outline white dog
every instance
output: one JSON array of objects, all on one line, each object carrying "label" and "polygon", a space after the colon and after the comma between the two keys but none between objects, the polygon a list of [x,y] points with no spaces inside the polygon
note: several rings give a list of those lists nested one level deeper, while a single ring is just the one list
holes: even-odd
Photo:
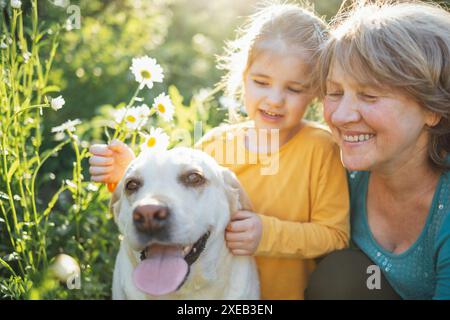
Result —
[{"label": "white dog", "polygon": [[143,153],[132,162],[114,192],[111,202],[111,210],[123,236],[114,271],[113,288],[113,299],[259,299],[259,282],[255,263],[251,257],[243,256],[233,256],[226,246],[224,236],[225,229],[230,219],[230,214],[240,209],[251,209],[251,205],[234,174],[229,170],[218,165],[213,158],[200,151],[186,148],[177,148],[154,155]]}]

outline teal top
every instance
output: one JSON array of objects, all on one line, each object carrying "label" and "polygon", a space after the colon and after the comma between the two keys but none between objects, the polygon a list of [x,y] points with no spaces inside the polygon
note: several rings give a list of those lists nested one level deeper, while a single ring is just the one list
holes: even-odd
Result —
[{"label": "teal top", "polygon": [[351,199],[351,222],[352,230],[351,234],[352,240],[373,262],[379,266],[388,281],[397,293],[404,299],[450,299],[450,170],[441,175],[433,198],[431,207],[424,227],[420,235],[414,244],[404,252],[395,255],[381,247],[373,237],[367,222],[366,203],[369,177],[370,173],[365,171],[349,172],[349,179]]}]

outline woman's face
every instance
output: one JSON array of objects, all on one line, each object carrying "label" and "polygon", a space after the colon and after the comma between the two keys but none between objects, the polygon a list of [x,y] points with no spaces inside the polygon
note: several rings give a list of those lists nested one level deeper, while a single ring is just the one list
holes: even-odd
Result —
[{"label": "woman's face", "polygon": [[299,126],[305,112],[313,97],[305,87],[305,81],[310,75],[310,69],[303,59],[298,53],[282,52],[278,50],[263,50],[256,58],[250,66],[245,75],[244,82],[244,101],[247,112],[249,116],[255,123],[256,128],[261,129],[279,129],[280,139],[284,136],[289,136],[291,132]]},{"label": "woman's face", "polygon": [[333,66],[330,71],[327,81],[327,90],[324,102],[324,117],[331,129],[334,136],[341,148],[341,155],[344,166],[350,170],[378,171],[387,173],[395,171],[411,162],[426,161],[427,154],[428,134],[426,130],[426,125],[432,125],[435,120],[435,116],[420,106],[417,102],[403,94],[394,91],[362,86],[355,82],[338,66]]}]

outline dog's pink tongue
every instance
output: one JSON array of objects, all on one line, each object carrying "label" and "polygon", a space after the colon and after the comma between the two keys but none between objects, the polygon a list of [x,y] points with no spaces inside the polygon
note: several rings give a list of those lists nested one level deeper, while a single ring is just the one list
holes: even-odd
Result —
[{"label": "dog's pink tongue", "polygon": [[182,251],[180,248],[160,245],[152,245],[147,251],[147,258],[136,267],[133,274],[134,283],[138,289],[148,294],[157,296],[167,294],[175,291],[183,281],[188,271],[188,266],[182,255]]}]

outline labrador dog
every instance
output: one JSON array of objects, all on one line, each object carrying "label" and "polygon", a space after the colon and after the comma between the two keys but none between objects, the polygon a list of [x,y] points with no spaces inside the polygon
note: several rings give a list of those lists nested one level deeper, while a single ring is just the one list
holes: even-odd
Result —
[{"label": "labrador dog", "polygon": [[229,170],[218,165],[215,160],[202,151],[186,148],[176,148],[168,151],[152,154],[142,153],[131,163],[112,196],[110,208],[116,222],[123,237],[116,260],[113,281],[113,299],[259,299],[259,284],[256,266],[252,256],[233,256],[226,247],[224,235],[231,213],[241,209],[251,210],[251,205],[235,175]]}]

